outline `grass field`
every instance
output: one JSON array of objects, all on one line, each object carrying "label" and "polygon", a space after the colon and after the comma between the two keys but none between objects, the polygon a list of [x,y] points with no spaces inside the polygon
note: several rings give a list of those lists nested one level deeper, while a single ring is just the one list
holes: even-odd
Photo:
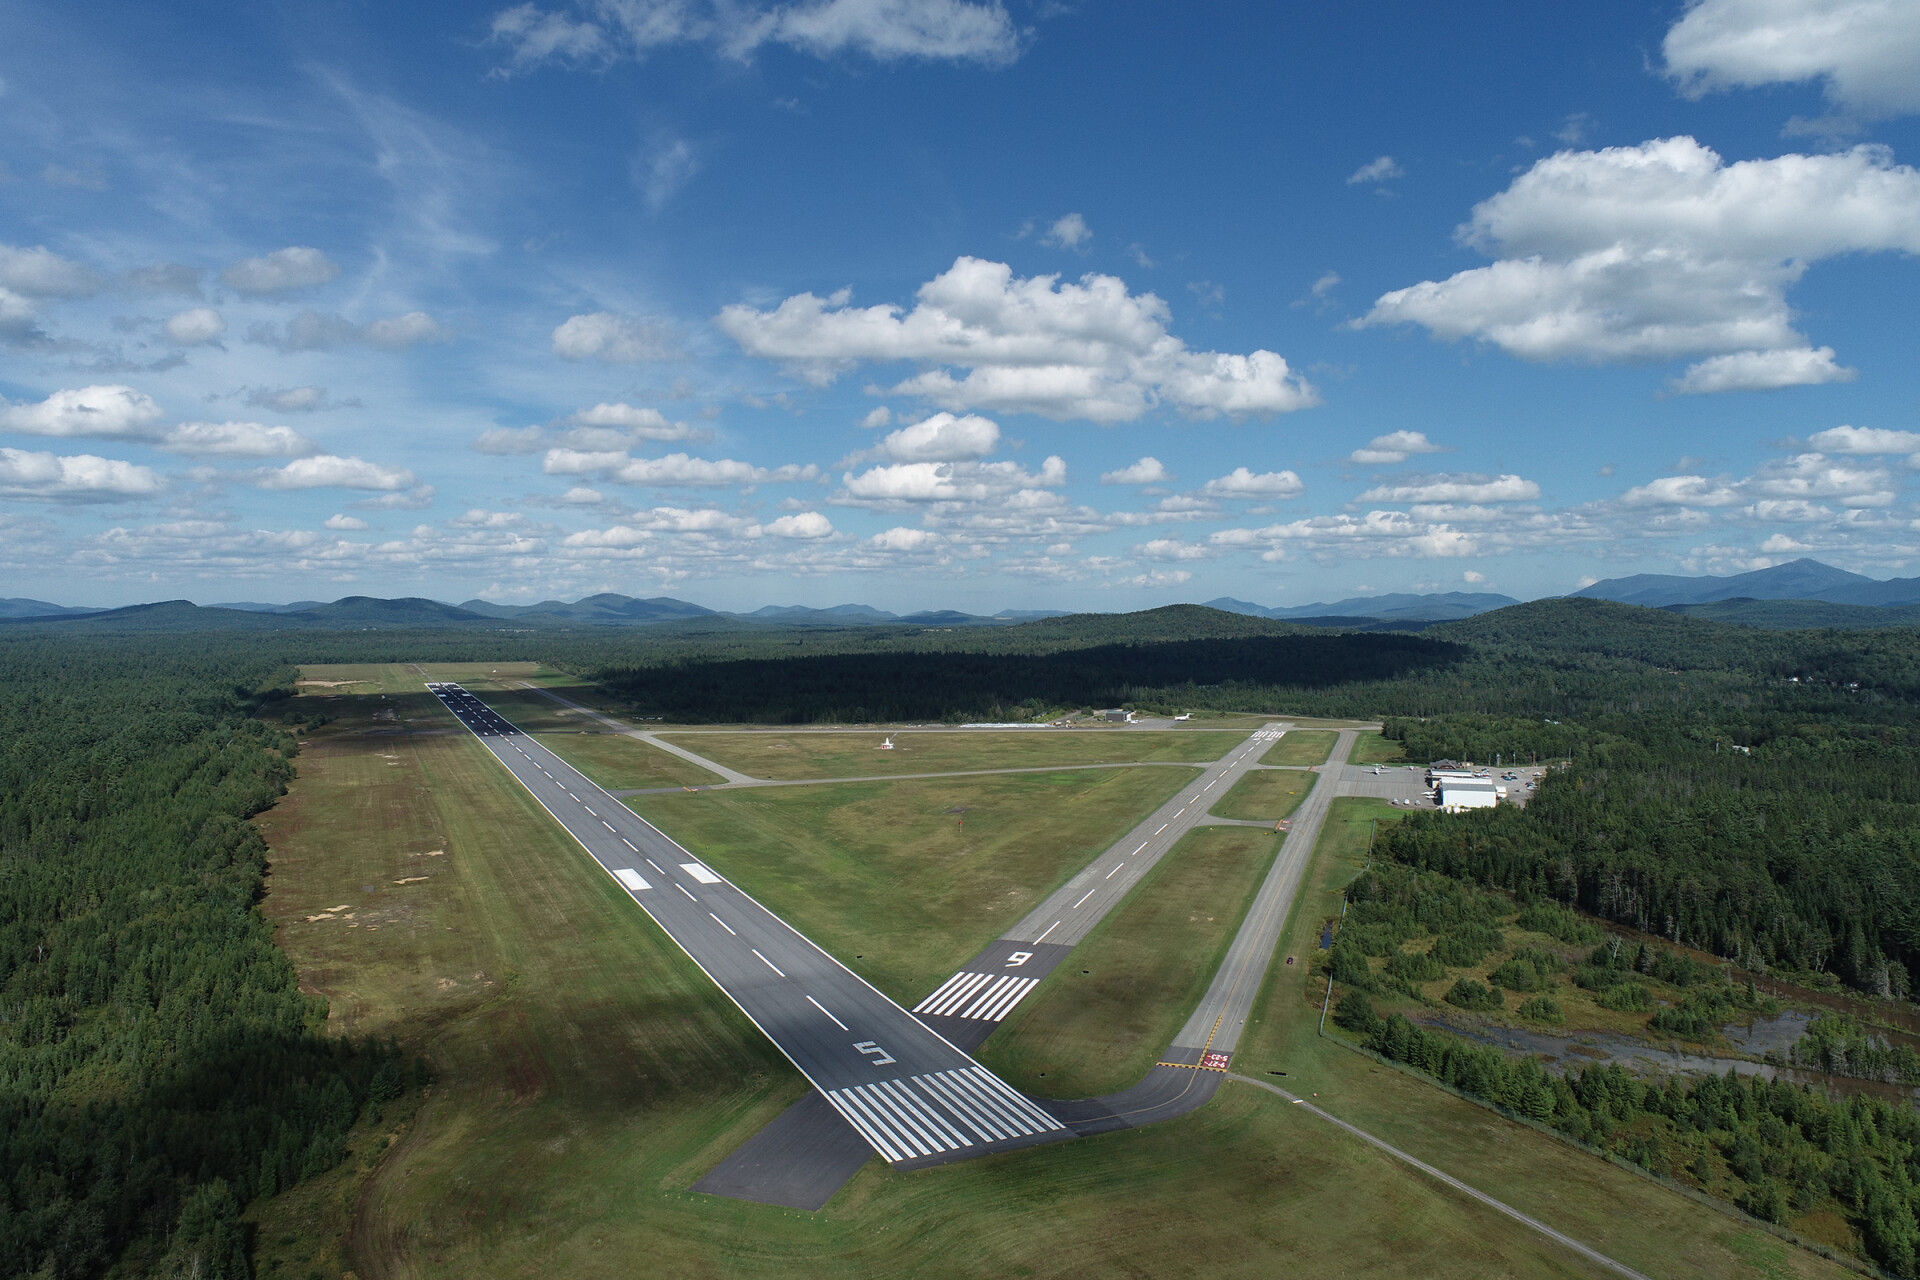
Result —
[{"label": "grass field", "polygon": [[1289,731],[1266,752],[1259,762],[1268,765],[1297,766],[1310,766],[1325,763],[1338,738],[1338,733],[1330,730],[1296,730]]},{"label": "grass field", "polygon": [[[329,996],[339,1028],[393,1035],[431,1057],[438,1078],[371,1174],[357,1182],[358,1162],[256,1208],[262,1278],[537,1276],[612,1280],[645,1273],[688,1277],[1043,1276],[1265,1277],[1280,1272],[1349,1277],[1598,1276],[1529,1232],[1265,1094],[1230,1082],[1204,1110],[1169,1124],[903,1175],[872,1161],[821,1214],[807,1214],[692,1195],[687,1187],[800,1093],[802,1084],[766,1042],[639,913],[437,705],[403,708],[373,694],[334,701],[336,722],[314,732],[291,795],[263,818],[273,857],[267,902],[307,989]],[[1708,1210],[1311,1037],[1313,1005],[1297,982],[1274,982],[1235,1065],[1256,1074],[1270,1059],[1324,1104],[1659,1277],[1837,1276],[1844,1273]],[[1338,852],[1311,872],[1316,899],[1291,922],[1298,934],[1354,867],[1351,819]],[[729,871],[758,893],[757,846],[742,837]],[[352,904],[354,921],[323,907]]]},{"label": "grass field", "polygon": [[1397,741],[1385,738],[1380,733],[1358,735],[1348,762],[1358,765],[1406,763],[1403,745]]},{"label": "grass field", "polygon": [[[1284,1069],[1280,1084],[1296,1094],[1314,1094],[1325,1109],[1651,1276],[1837,1277],[1852,1273],[1779,1240],[1759,1229],[1500,1116],[1315,1034],[1326,984],[1305,974],[1325,922],[1339,914],[1341,890],[1364,866],[1371,822],[1397,820],[1402,814],[1384,801],[1351,797],[1334,799],[1316,856],[1281,939],[1279,953],[1235,1057],[1233,1070],[1253,1076]],[[1223,1094],[1247,1088],[1228,1082]]]},{"label": "grass field", "polygon": [[1320,775],[1302,770],[1257,770],[1246,774],[1209,810],[1214,816],[1241,820],[1276,821],[1290,816],[1316,784]]},{"label": "grass field", "polygon": [[[916,773],[1141,762],[1212,762],[1245,740],[1245,733],[1093,729],[1068,731],[960,732],[707,733],[662,735],[663,739],[748,775],[773,780],[857,777]],[[892,750],[879,749],[889,736],[895,744]]]},{"label": "grass field", "polygon": [[634,797],[628,803],[896,1000],[910,1006],[1192,779],[1188,769],[1142,768],[755,789]]},{"label": "grass field", "polygon": [[1137,1083],[1164,1052],[1203,995],[1282,840],[1271,832],[1239,827],[1201,827],[1186,834],[1120,908],[1107,917],[993,1035],[978,1057],[1019,1087],[1044,1097],[1081,1098],[1117,1091]]},{"label": "grass field", "polygon": [[719,775],[640,740],[608,731],[573,732],[550,732],[534,735],[537,740],[599,785],[614,790],[677,786],[704,786],[725,781]]}]

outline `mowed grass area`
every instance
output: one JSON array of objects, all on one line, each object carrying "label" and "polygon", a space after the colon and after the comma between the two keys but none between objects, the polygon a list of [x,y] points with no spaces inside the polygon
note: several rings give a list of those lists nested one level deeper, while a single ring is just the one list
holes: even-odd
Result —
[{"label": "mowed grass area", "polygon": [[1282,840],[1273,833],[1247,828],[1204,827],[1188,832],[1129,896],[1006,1020],[976,1056],[1023,1090],[1042,1096],[1078,1099],[1116,1091],[1135,1085],[1164,1052],[1203,996]]},{"label": "mowed grass area", "polygon": [[604,730],[564,733],[548,732],[534,735],[535,739],[601,786],[613,790],[661,787],[711,785],[725,781],[718,775],[638,739]]},{"label": "mowed grass area", "polygon": [[1321,776],[1304,770],[1284,770],[1257,770],[1246,774],[1209,810],[1214,816],[1241,820],[1274,821],[1291,816]]},{"label": "mowed grass area", "polygon": [[1311,766],[1325,763],[1338,738],[1337,732],[1329,730],[1296,730],[1287,731],[1261,758],[1260,763],[1268,765],[1293,766]]},{"label": "mowed grass area", "polygon": [[[753,777],[774,780],[846,778],[918,773],[1146,762],[1209,762],[1219,759],[1245,740],[1247,733],[1131,730],[1113,729],[1008,731],[926,731],[774,732],[661,734],[664,740]],[[891,750],[880,747],[889,737],[895,745]]]},{"label": "mowed grass area", "polygon": [[627,803],[897,1001],[909,1007],[1194,778],[1192,770],[1173,768],[1140,768],[737,790],[631,797]]},{"label": "mowed grass area", "polygon": [[1358,735],[1348,762],[1357,765],[1390,764],[1406,764],[1403,744],[1377,733]]},{"label": "mowed grass area", "polygon": [[[1298,1095],[1317,1094],[1315,1102],[1334,1114],[1652,1277],[1834,1277],[1853,1273],[1725,1214],[1364,1056],[1316,1033],[1326,981],[1307,972],[1325,922],[1339,915],[1342,889],[1364,868],[1371,823],[1395,821],[1404,814],[1384,801],[1344,796],[1333,801],[1317,852],[1280,940],[1277,957],[1234,1059],[1233,1070],[1253,1077],[1284,1069],[1274,1081]],[[1352,1142],[1322,1122],[1319,1128],[1328,1143]],[[1221,1096],[1256,1091],[1228,1080]]]}]

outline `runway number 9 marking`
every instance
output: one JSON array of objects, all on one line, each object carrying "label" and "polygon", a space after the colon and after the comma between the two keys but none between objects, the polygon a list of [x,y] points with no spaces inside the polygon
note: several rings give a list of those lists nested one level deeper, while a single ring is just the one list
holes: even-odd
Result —
[{"label": "runway number 9 marking", "polygon": [[1024,965],[1032,958],[1034,953],[1025,951],[1019,951],[1011,954],[1005,963],[1005,967],[1015,967]]},{"label": "runway number 9 marking", "polygon": [[853,1043],[853,1047],[862,1055],[872,1057],[874,1061],[873,1065],[885,1065],[895,1063],[896,1059],[890,1055],[876,1043],[871,1041]]}]

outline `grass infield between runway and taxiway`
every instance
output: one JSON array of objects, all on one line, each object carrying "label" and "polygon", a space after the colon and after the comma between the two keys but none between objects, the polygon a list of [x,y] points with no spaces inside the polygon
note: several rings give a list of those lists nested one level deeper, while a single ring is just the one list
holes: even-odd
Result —
[{"label": "grass infield between runway and taxiway", "polygon": [[[355,1274],[441,1278],[531,1274],[562,1280],[617,1280],[635,1272],[691,1277],[1188,1275],[1266,1277],[1282,1269],[1361,1277],[1589,1276],[1594,1273],[1534,1235],[1270,1097],[1230,1083],[1206,1109],[1166,1125],[901,1175],[874,1161],[816,1215],[690,1194],[691,1183],[800,1095],[805,1086],[777,1052],[585,856],[436,702],[338,696],[301,757],[290,795],[262,816],[272,861],[266,905],[307,989],[332,1001],[334,1029],[396,1037],[434,1063],[434,1084],[349,1137],[352,1154],[336,1171],[253,1207],[260,1280]],[[1655,1276],[1840,1275],[1801,1254],[1774,1264],[1767,1241],[1721,1240],[1729,1220],[1408,1080],[1386,1099],[1408,1109],[1401,1130],[1429,1116],[1504,1182],[1488,1189],[1575,1232],[1551,1196],[1585,1194],[1639,1244],[1617,1253]],[[351,903],[356,920],[304,918]],[[1451,1153],[1422,1155],[1471,1180]],[[757,893],[756,871],[745,861],[733,873]],[[424,863],[436,868],[427,880],[398,886]],[[1512,1180],[1538,1182],[1525,1197],[1504,1187]]]},{"label": "grass infield between runway and taxiway", "polygon": [[719,775],[641,740],[596,727],[585,732],[547,732],[536,735],[537,740],[598,785],[613,790],[667,787],[708,786],[725,781]]},{"label": "grass infield between runway and taxiway", "polygon": [[[1257,723],[1239,732],[1163,731],[1119,728],[937,731],[782,732],[778,731],[663,733],[661,738],[752,777],[777,780],[828,778],[1134,762],[1213,762],[1244,741]],[[895,744],[890,750],[881,747],[888,738]]]},{"label": "grass infield between runway and taxiway", "polygon": [[749,789],[630,797],[627,803],[897,1001],[910,1007],[1197,775],[1185,768],[1150,767]]},{"label": "grass infield between runway and taxiway", "polygon": [[1205,992],[1281,842],[1276,832],[1245,827],[1200,827],[1186,834],[1133,891],[1020,1006],[975,1056],[1018,1088],[1043,1097],[1082,1098],[1120,1091],[1137,1083],[1164,1053]]},{"label": "grass infield between runway and taxiway", "polygon": [[1288,732],[1261,757],[1259,763],[1267,765],[1292,766],[1310,766],[1325,763],[1339,735],[1333,730],[1293,730]]},{"label": "grass infield between runway and taxiway", "polygon": [[1320,775],[1303,770],[1256,770],[1244,774],[1226,794],[1215,801],[1210,811],[1215,817],[1257,821],[1276,821],[1291,816],[1319,780]]}]

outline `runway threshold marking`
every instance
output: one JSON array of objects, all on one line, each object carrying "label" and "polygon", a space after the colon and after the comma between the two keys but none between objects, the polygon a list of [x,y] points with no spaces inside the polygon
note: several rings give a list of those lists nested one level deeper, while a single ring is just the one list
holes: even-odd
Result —
[{"label": "runway threshold marking", "polygon": [[841,1021],[809,994],[806,999],[839,1027],[844,1031],[851,1029]]},{"label": "runway threshold marking", "polygon": [[781,970],[771,961],[756,949],[751,949],[753,954],[758,958],[771,970],[781,977],[786,977],[785,973]]},{"label": "runway threshold marking", "polygon": [[1038,979],[1007,975],[985,974],[962,970],[914,1008],[913,1012],[999,1022],[1038,984]]}]

